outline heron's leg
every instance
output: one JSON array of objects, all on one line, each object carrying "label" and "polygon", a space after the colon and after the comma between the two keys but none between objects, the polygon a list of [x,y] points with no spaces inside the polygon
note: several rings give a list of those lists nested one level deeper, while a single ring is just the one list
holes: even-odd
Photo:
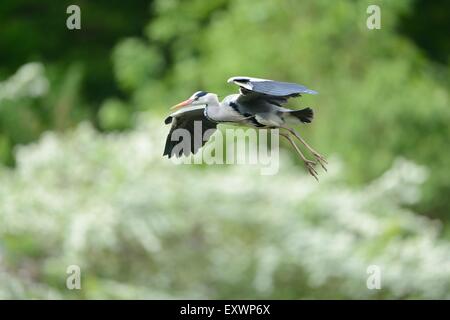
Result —
[{"label": "heron's leg", "polygon": [[280,133],[280,135],[286,138],[294,148],[297,152],[303,161],[309,172],[317,181],[319,181],[317,176],[318,174],[314,167],[316,163],[306,158],[304,155],[291,138],[288,134]]},{"label": "heron's leg", "polygon": [[283,126],[279,127],[287,130],[299,140],[313,155],[317,160],[324,170],[327,171],[326,164],[328,164],[327,160],[320,154],[311,147],[294,129],[287,127]]}]

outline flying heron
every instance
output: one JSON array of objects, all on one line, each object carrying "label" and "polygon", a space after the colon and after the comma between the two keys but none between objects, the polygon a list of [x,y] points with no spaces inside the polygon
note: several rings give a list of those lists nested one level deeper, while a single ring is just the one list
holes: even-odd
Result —
[{"label": "flying heron", "polygon": [[[294,110],[283,107],[287,102],[289,98],[298,97],[304,94],[317,94],[317,92],[299,84],[240,76],[228,79],[228,83],[233,83],[239,86],[239,94],[228,95],[220,103],[217,94],[201,91],[197,91],[188,99],[172,107],[171,110],[177,110],[165,119],[166,124],[173,123],[167,138],[163,155],[180,157],[184,154],[186,156],[194,154],[204,145],[220,123],[229,123],[258,128],[273,129],[277,128],[285,130],[279,134],[288,140],[303,161],[310,174],[318,180],[315,166],[318,162],[326,172],[326,159],[311,147],[288,123],[310,123],[313,118],[313,110],[309,107],[299,110]],[[191,141],[186,141],[186,148],[175,148],[180,142],[171,139],[174,131],[180,128],[186,129],[190,133]],[[291,137],[298,139],[317,161],[309,161]],[[196,137],[194,133],[194,122],[200,122],[202,132],[207,132],[205,140],[202,136]]]}]

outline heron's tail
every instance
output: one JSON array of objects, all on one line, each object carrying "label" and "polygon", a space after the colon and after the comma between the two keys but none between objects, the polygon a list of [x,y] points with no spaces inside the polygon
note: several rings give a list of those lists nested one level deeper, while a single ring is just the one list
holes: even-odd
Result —
[{"label": "heron's tail", "polygon": [[290,115],[295,117],[304,123],[308,123],[312,122],[314,114],[312,109],[308,107],[303,109],[290,112],[289,113]]}]

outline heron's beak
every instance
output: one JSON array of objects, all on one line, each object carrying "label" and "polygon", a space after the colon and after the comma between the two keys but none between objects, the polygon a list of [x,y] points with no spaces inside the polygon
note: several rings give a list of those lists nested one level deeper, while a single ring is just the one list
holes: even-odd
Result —
[{"label": "heron's beak", "polygon": [[171,107],[170,110],[176,110],[191,104],[194,100],[195,99],[189,99],[187,100],[186,100],[178,104]]}]

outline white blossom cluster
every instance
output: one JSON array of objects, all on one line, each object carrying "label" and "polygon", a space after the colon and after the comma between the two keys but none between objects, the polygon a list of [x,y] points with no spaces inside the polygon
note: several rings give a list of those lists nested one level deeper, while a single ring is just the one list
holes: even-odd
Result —
[{"label": "white blossom cluster", "polygon": [[[330,159],[330,173],[321,175],[318,183],[292,162],[285,152],[281,154],[280,173],[274,176],[262,176],[256,166],[232,166],[175,165],[162,156],[165,131],[160,122],[141,115],[142,123],[134,131],[101,135],[86,123],[65,134],[47,133],[35,144],[18,148],[16,169],[0,169],[0,298],[342,298],[450,298],[450,244],[439,235],[440,224],[411,211],[408,207],[420,199],[420,186],[427,177],[427,170],[401,158],[378,179],[362,188],[347,186],[342,176],[344,167],[337,158]],[[65,285],[67,265],[81,266],[81,290],[68,290]],[[369,265],[378,265],[381,271],[381,290],[368,290],[366,283]]]},{"label": "white blossom cluster", "polygon": [[33,98],[43,96],[48,92],[49,86],[49,82],[45,75],[45,71],[44,67],[41,63],[33,62],[21,66],[16,73],[7,79],[0,82],[0,103],[4,100],[16,100],[23,97],[31,97]]}]

